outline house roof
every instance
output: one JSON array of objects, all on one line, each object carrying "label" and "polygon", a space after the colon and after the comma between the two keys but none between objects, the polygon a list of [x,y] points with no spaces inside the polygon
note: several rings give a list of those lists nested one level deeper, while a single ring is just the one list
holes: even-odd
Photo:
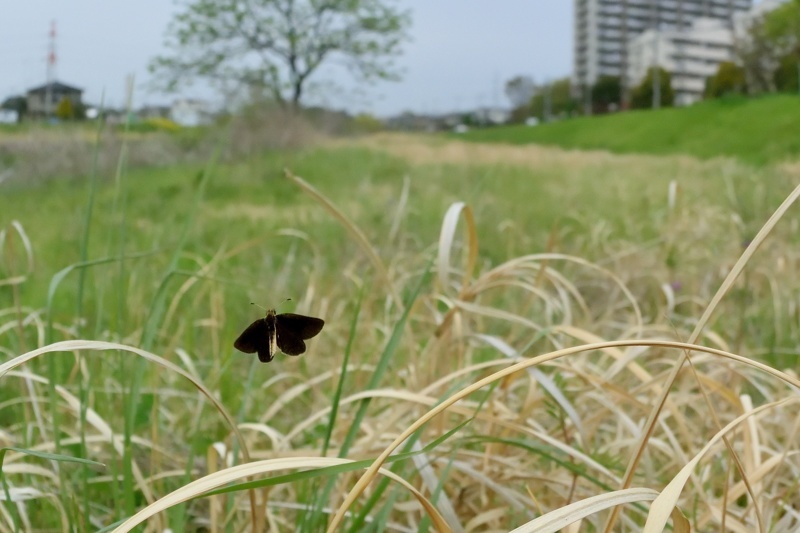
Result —
[{"label": "house roof", "polygon": [[27,94],[34,94],[45,93],[49,90],[52,90],[54,92],[77,92],[81,93],[84,91],[82,89],[55,81],[48,84],[46,84],[36,87],[27,90]]}]

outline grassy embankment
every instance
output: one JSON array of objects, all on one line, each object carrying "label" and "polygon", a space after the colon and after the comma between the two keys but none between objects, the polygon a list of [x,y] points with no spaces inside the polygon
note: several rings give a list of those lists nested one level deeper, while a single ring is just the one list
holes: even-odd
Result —
[{"label": "grassy embankment", "polygon": [[753,99],[731,98],[703,102],[687,108],[668,108],[655,111],[645,110],[566,120],[534,127],[513,126],[471,131],[461,136],[466,140],[481,142],[499,142],[519,144],[535,143],[573,149],[602,149],[617,153],[670,154],[683,154],[703,158],[727,156],[758,164],[800,158],[800,97],[792,95],[779,95]]},{"label": "grassy embankment", "polygon": [[[386,471],[348,506],[347,530],[426,531],[438,515],[455,530],[508,530],[562,508],[578,517],[587,497],[628,498],[614,529],[640,530],[650,509],[670,511],[676,501],[695,528],[792,529],[798,521],[782,507],[798,502],[797,409],[772,402],[797,401],[796,360],[800,343],[797,208],[785,215],[720,301],[711,302],[749,242],[796,184],[798,172],[790,166],[754,168],[729,161],[563,152],[559,150],[390,137],[270,153],[216,163],[130,170],[123,159],[119,171],[32,184],[10,183],[0,185],[0,349],[4,352],[0,412],[3,445],[32,450],[41,457],[9,451],[3,464],[9,497],[26,502],[0,506],[4,530],[71,526],[88,532],[163,505],[167,512],[150,519],[151,528],[190,530],[210,521],[214,530],[235,530],[263,517],[278,530],[318,531],[338,509],[366,468],[406,430],[412,436],[395,451],[417,453],[385,463]],[[232,350],[232,339],[260,313],[249,302],[272,306],[292,296],[282,310],[322,316],[327,326],[301,358],[279,357],[268,366]],[[261,480],[255,493],[241,490],[179,503],[219,486],[228,466],[257,460],[229,480]],[[701,344],[663,399],[662,386],[686,352],[670,345],[677,340]],[[679,496],[653,497],[681,472],[692,473]],[[106,468],[49,461],[42,452],[99,461]],[[608,511],[594,511],[584,518],[599,529],[611,519]],[[664,404],[650,441],[645,440],[647,417]],[[426,413],[441,403],[449,410],[417,430]],[[519,355],[527,366],[494,377]],[[450,403],[486,377],[485,385],[459,403]],[[307,182],[282,176],[284,166]],[[720,428],[743,415],[731,432]],[[207,487],[188,484],[207,475]],[[422,491],[416,497],[403,479]],[[717,437],[727,434],[731,451]]]}]

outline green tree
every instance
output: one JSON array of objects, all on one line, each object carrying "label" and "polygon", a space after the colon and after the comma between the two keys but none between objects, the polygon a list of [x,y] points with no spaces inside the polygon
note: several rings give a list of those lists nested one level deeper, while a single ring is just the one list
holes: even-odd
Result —
[{"label": "green tree", "polygon": [[66,97],[62,97],[57,106],[55,110],[55,116],[62,120],[70,120],[75,118],[75,111],[74,106],[71,99]]},{"label": "green tree", "polygon": [[373,133],[381,131],[385,129],[383,122],[373,115],[366,113],[357,114],[353,119],[353,126],[357,133]]},{"label": "green tree", "polygon": [[619,109],[621,97],[621,84],[619,76],[601,76],[591,88],[592,111],[595,113],[606,113],[615,109]]},{"label": "green tree", "polygon": [[167,46],[173,54],[155,58],[150,65],[151,72],[159,77],[159,84],[170,90],[199,78],[221,83],[240,83],[252,91],[264,91],[282,106],[299,107],[310,81],[323,64],[344,63],[359,81],[368,82],[378,79],[399,79],[399,73],[393,62],[400,53],[410,22],[410,14],[393,7],[392,0],[193,0],[183,5],[183,10],[174,17],[169,28]]},{"label": "green tree", "polygon": [[572,97],[571,86],[571,81],[568,77],[555,80],[552,82],[539,87],[536,93],[531,100],[531,115],[538,117],[543,121],[551,120],[557,117],[571,116],[578,110],[578,102]]},{"label": "green tree", "polygon": [[[653,103],[653,81],[655,73],[655,68],[651,67],[643,81],[633,89],[631,96],[631,107],[638,109],[642,109],[651,108]],[[660,67],[657,67],[659,72],[660,106],[665,107],[672,106],[674,99],[674,92],[671,85],[671,77],[668,71]]]},{"label": "green tree", "polygon": [[705,98],[718,98],[730,94],[743,94],[746,88],[745,77],[745,70],[741,67],[732,62],[722,62],[719,66],[717,72],[706,80],[705,93]]},{"label": "green tree", "polygon": [[756,18],[747,29],[747,39],[737,42],[737,59],[744,69],[748,92],[752,93],[797,90],[797,79],[800,61],[800,0],[790,0]]},{"label": "green tree", "polygon": [[773,74],[773,78],[776,90],[783,92],[798,92],[798,83],[800,80],[800,55],[795,53],[791,53],[779,58],[778,65]]},{"label": "green tree", "polygon": [[17,113],[17,121],[18,123],[23,121],[27,112],[28,107],[27,104],[27,99],[23,96],[12,96],[3,101],[0,105],[0,109],[14,111]]},{"label": "green tree", "polygon": [[506,95],[514,108],[525,106],[529,103],[535,91],[535,83],[531,77],[522,75],[518,75],[506,82],[504,90]]},{"label": "green tree", "polygon": [[520,123],[525,121],[531,114],[531,110],[530,106],[531,100],[535,93],[536,87],[534,81],[530,76],[519,75],[506,81],[505,88],[505,93],[512,105],[512,110],[509,122],[514,123]]},{"label": "green tree", "polygon": [[779,56],[800,50],[800,0],[791,0],[780,5],[776,8],[767,12],[763,17],[763,30],[766,37],[775,48]]},{"label": "green tree", "polygon": [[756,94],[774,91],[773,71],[775,64],[775,50],[767,33],[764,16],[755,18],[747,29],[747,38],[738,40],[736,48],[737,62],[741,64],[744,71],[747,89],[749,94]]}]

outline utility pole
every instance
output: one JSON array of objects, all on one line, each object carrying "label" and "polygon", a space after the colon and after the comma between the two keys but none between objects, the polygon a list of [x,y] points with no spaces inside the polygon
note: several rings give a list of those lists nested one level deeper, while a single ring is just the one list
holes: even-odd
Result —
[{"label": "utility pole", "polygon": [[592,94],[591,87],[588,82],[584,84],[584,113],[587,117],[592,114]]},{"label": "utility pole", "polygon": [[551,122],[552,112],[552,82],[548,82],[545,87],[544,102],[544,121],[547,123]]},{"label": "utility pole", "polygon": [[660,70],[658,58],[659,48],[659,41],[660,37],[656,29],[654,32],[654,54],[652,84],[653,82],[652,92],[653,96],[652,103],[652,109],[660,109],[661,93],[661,89]]},{"label": "utility pole", "polygon": [[46,65],[46,80],[45,103],[45,114],[48,119],[52,116],[53,111],[52,107],[53,93],[53,84],[55,80],[55,72],[57,59],[56,50],[56,22],[52,20],[49,35],[48,55]]},{"label": "utility pole", "polygon": [[660,92],[659,50],[659,42],[660,36],[658,32],[658,18],[656,0],[651,0],[651,11],[653,36],[652,91],[652,109],[659,109],[661,97]]}]

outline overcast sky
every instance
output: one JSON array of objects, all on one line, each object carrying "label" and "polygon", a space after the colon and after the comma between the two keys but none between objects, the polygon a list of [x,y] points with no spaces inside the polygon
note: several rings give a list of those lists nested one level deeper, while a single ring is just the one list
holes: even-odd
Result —
[{"label": "overcast sky", "polygon": [[[343,89],[325,99],[324,104],[353,111],[367,111],[384,116],[407,110],[422,112],[440,112],[492,104],[506,105],[502,83],[517,74],[531,74],[537,81],[569,74],[571,68],[572,0],[400,0],[398,4],[412,11],[411,42],[407,44],[401,62],[405,74],[402,82],[383,82],[365,91],[354,91],[343,75],[334,81]],[[57,80],[85,89],[84,101],[97,104],[105,90],[106,105],[123,106],[126,75],[136,75],[135,105],[168,103],[174,96],[156,93],[147,88],[147,63],[154,56],[164,52],[163,43],[168,23],[177,10],[175,2],[168,0],[138,0],[134,2],[119,2],[104,0],[27,0],[13,3],[13,13],[3,9],[0,18],[0,100],[44,83],[50,21],[57,22]],[[195,87],[182,91],[182,96],[213,97],[208,88]]]},{"label": "overcast sky", "polygon": [[[411,42],[406,45],[401,64],[405,72],[403,81],[396,83],[383,82],[365,91],[355,91],[341,75],[335,81],[343,89],[328,96],[323,103],[332,107],[371,112],[385,116],[407,110],[419,112],[441,112],[487,105],[508,105],[502,90],[504,82],[518,73],[530,75],[538,82],[570,74],[572,58],[572,0],[399,0],[399,4],[412,12]],[[176,4],[169,0],[140,0],[125,2],[102,0],[27,0],[13,2],[13,13],[0,9],[0,100],[45,82],[49,22],[57,22],[57,80],[85,89],[84,101],[98,104],[104,90],[108,106],[123,106],[126,75],[135,74],[137,83],[134,105],[168,103],[174,96],[155,93],[147,88],[147,63],[152,57],[164,52],[163,43],[169,21],[176,12]],[[213,98],[208,88],[196,87],[182,91],[182,96]]]}]

